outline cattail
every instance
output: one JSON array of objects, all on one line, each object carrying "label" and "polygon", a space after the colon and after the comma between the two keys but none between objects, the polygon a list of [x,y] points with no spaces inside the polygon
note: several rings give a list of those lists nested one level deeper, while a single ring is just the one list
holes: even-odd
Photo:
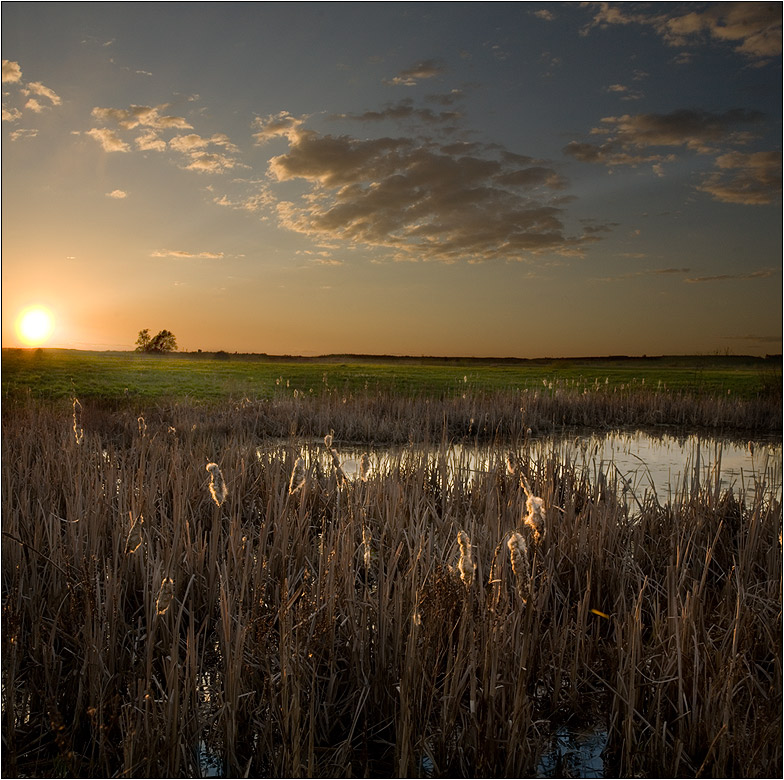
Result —
[{"label": "cattail", "polygon": [[330,450],[332,449],[333,438],[332,434],[327,434],[324,438],[324,442],[327,449]]},{"label": "cattail", "polygon": [[364,558],[364,564],[366,571],[369,571],[371,560],[371,536],[366,526],[363,523],[362,530],[362,538]]},{"label": "cattail", "polygon": [[161,615],[165,614],[170,605],[174,595],[174,583],[173,578],[169,577],[163,579],[156,601],[156,609],[158,614]]},{"label": "cattail", "polygon": [[137,519],[133,521],[126,541],[125,552],[127,554],[133,553],[138,549],[142,542],[142,530],[143,516],[140,515]]},{"label": "cattail", "polygon": [[460,558],[458,564],[461,579],[467,587],[471,587],[474,577],[475,565],[473,562],[470,544],[470,540],[467,534],[461,530],[458,534],[457,538],[460,549]]},{"label": "cattail", "polygon": [[81,422],[82,407],[78,399],[74,397],[73,406],[73,429],[77,445],[83,444],[84,433]]},{"label": "cattail", "polygon": [[361,481],[365,482],[368,480],[370,472],[370,461],[369,457],[367,453],[363,453],[360,460],[360,477]]},{"label": "cattail", "polygon": [[298,457],[294,464],[294,468],[292,472],[289,487],[289,494],[292,494],[298,491],[305,483],[306,474],[304,461],[302,457]]},{"label": "cattail", "polygon": [[139,416],[137,419],[137,423],[140,436],[144,437],[146,435],[147,427],[145,420],[143,416]]},{"label": "cattail", "polygon": [[517,465],[517,461],[516,457],[514,453],[510,451],[507,455],[506,463],[507,467],[507,472],[511,475],[515,474]]},{"label": "cattail", "polygon": [[346,480],[345,474],[341,466],[340,460],[337,451],[334,449],[330,449],[331,460],[336,472],[337,480],[339,486],[343,486]]},{"label": "cattail", "polygon": [[527,497],[526,506],[526,515],[524,519],[524,525],[530,529],[533,537],[534,543],[538,543],[544,530],[545,521],[544,508],[544,500],[540,497],[535,496],[524,476],[521,473],[521,484]]},{"label": "cattail", "polygon": [[213,499],[217,506],[221,506],[227,497],[228,491],[219,467],[216,463],[208,463],[205,468],[210,474],[210,482],[209,489]]},{"label": "cattail", "polygon": [[527,580],[529,567],[527,546],[524,538],[520,533],[513,532],[508,540],[507,545],[509,550],[512,569],[518,581],[521,585]]}]

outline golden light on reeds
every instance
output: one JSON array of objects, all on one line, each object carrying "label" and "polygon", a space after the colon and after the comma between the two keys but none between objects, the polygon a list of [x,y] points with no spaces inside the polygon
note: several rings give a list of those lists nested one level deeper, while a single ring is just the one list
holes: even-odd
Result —
[{"label": "golden light on reeds", "polygon": [[156,601],[156,610],[158,615],[162,615],[166,613],[174,597],[174,582],[171,576],[163,579]]},{"label": "golden light on reeds", "polygon": [[590,612],[596,615],[605,619],[610,619],[610,615],[599,610],[595,609],[590,609]]},{"label": "golden light on reeds", "polygon": [[360,477],[361,481],[365,482],[368,480],[370,473],[370,461],[369,457],[367,453],[363,453],[360,460]]},{"label": "golden light on reeds", "polygon": [[289,494],[293,494],[303,487],[305,483],[306,475],[304,459],[302,457],[298,457],[294,465],[289,484]]},{"label": "golden light on reeds", "polygon": [[228,493],[226,485],[219,467],[216,463],[208,463],[205,468],[210,474],[210,482],[209,489],[212,497],[217,506],[221,506],[227,497]]},{"label": "golden light on reeds", "polygon": [[535,496],[524,476],[521,474],[520,481],[527,498],[526,503],[526,515],[523,521],[525,526],[530,530],[535,543],[539,542],[544,531],[545,523],[544,504],[544,500],[540,497]]},{"label": "golden light on reeds", "polygon": [[529,568],[527,545],[523,536],[517,532],[513,532],[507,542],[510,555],[512,569],[518,582],[521,586],[527,581]]},{"label": "golden light on reeds", "polygon": [[472,556],[470,540],[467,534],[462,530],[458,532],[457,540],[460,550],[460,558],[458,564],[461,579],[467,587],[471,586],[474,580],[475,566]]},{"label": "golden light on reeds", "polygon": [[125,551],[126,554],[132,554],[138,549],[142,542],[143,538],[142,530],[143,516],[140,515],[136,520],[133,520],[126,540]]},{"label": "golden light on reeds", "polygon": [[366,571],[369,570],[371,562],[371,541],[372,541],[370,533],[366,526],[363,523],[362,530],[363,558]]},{"label": "golden light on reeds", "polygon": [[74,397],[73,404],[73,429],[77,445],[79,445],[83,442],[84,434],[81,421],[82,410],[82,406],[78,399]]}]

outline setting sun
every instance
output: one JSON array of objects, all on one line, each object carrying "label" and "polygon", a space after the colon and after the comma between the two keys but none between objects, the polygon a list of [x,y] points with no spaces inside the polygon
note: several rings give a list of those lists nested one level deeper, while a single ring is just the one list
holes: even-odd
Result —
[{"label": "setting sun", "polygon": [[54,327],[54,318],[49,310],[41,306],[34,306],[24,310],[20,315],[17,321],[17,332],[21,340],[28,346],[38,346],[46,342],[52,334]]}]

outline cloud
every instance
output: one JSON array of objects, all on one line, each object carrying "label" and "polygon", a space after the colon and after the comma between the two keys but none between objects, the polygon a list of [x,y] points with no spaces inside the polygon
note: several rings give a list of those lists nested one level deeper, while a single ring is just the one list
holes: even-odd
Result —
[{"label": "cloud", "polygon": [[385,137],[370,139],[319,134],[288,118],[279,131],[290,139],[287,152],[269,159],[270,178],[279,182],[301,181],[309,188],[297,202],[279,201],[276,208],[280,224],[326,245],[344,244],[358,248],[386,248],[395,259],[480,262],[494,258],[520,260],[541,252],[580,254],[586,241],[597,240],[594,235],[567,237],[562,209],[554,203],[553,195],[567,184],[553,168],[532,162],[530,158],[476,145],[448,145],[424,144],[413,139]]},{"label": "cloud", "polygon": [[6,60],[2,60],[2,83],[13,83],[21,81],[22,72],[18,62]]},{"label": "cloud", "polygon": [[20,129],[13,131],[9,135],[9,139],[13,142],[22,139],[33,138],[38,135],[38,129]]},{"label": "cloud", "polygon": [[773,275],[773,270],[767,269],[752,272],[736,274],[726,274],[688,278],[684,281],[688,283],[699,283],[719,281],[734,281],[767,278]]},{"label": "cloud", "polygon": [[275,138],[281,137],[294,138],[306,120],[308,116],[297,118],[293,117],[287,110],[282,110],[276,114],[272,114],[265,118],[256,117],[252,124],[259,129],[253,136],[257,144],[261,145]]},{"label": "cloud", "polygon": [[444,73],[446,69],[444,64],[437,60],[428,59],[420,62],[411,67],[405,69],[386,83],[393,85],[397,85],[412,86],[416,85],[419,81],[436,77]]},{"label": "cloud", "polygon": [[415,120],[430,124],[453,122],[457,120],[462,116],[460,112],[452,111],[446,111],[437,113],[427,108],[415,108],[412,99],[404,99],[395,103],[388,104],[382,111],[367,111],[361,114],[342,114],[337,116],[339,118],[371,122],[389,120],[400,121]]},{"label": "cloud", "polygon": [[[595,12],[592,21],[582,29],[582,34],[588,34],[594,27],[606,28],[612,25],[642,25],[652,27],[670,47],[694,46],[707,43],[734,44],[734,51],[757,63],[763,63],[780,56],[782,51],[782,34],[781,30],[782,12],[780,3],[768,2],[722,2],[700,6],[687,13],[679,13],[682,6],[671,4],[672,13],[649,13],[635,4],[600,3],[583,3],[583,7],[592,7]],[[667,5],[653,4],[657,11]]]},{"label": "cloud", "polygon": [[129,152],[130,148],[113,130],[106,128],[93,128],[85,133],[92,137],[101,144],[102,148],[107,152]]},{"label": "cloud", "polygon": [[[665,114],[644,113],[633,115],[629,114],[603,118],[600,126],[590,131],[593,136],[605,136],[603,143],[571,142],[563,149],[564,153],[582,162],[602,163],[610,167],[670,162],[675,159],[671,152],[649,150],[660,148],[681,147],[700,154],[718,153],[717,145],[745,143],[751,139],[749,133],[740,129],[745,126],[756,125],[762,121],[764,115],[757,111],[738,109],[717,113],[696,109],[682,109]],[[660,165],[655,171],[659,175],[663,175]]]},{"label": "cloud", "polygon": [[[16,85],[16,89],[11,89],[3,95],[17,100],[20,96],[27,99],[21,107],[27,111],[38,115],[55,106],[59,106],[62,102],[59,96],[51,89],[39,82],[32,82],[26,83],[22,81],[22,73],[19,63],[3,59],[2,66],[2,80],[4,84]],[[24,115],[20,108],[9,106],[3,106],[2,113],[3,121],[17,121]],[[12,140],[26,134],[29,138],[37,134],[31,131],[17,131]],[[42,102],[39,98],[43,98],[46,102]]]},{"label": "cloud", "polygon": [[607,92],[619,95],[622,100],[628,101],[641,99],[644,95],[640,90],[633,89],[627,86],[620,84],[613,84],[606,88]]},{"label": "cloud", "polygon": [[767,151],[748,154],[732,152],[719,156],[716,160],[716,165],[720,170],[707,176],[696,189],[710,194],[717,201],[750,205],[762,205],[771,203],[782,191],[782,153],[777,151]]},{"label": "cloud", "polygon": [[[154,107],[133,105],[126,109],[95,107],[92,111],[92,116],[105,124],[115,125],[119,131],[139,130],[134,141],[139,151],[154,151],[163,152],[169,149],[182,155],[182,168],[199,172],[218,173],[234,168],[239,164],[233,156],[238,150],[225,134],[219,133],[206,138],[194,133],[173,136],[168,142],[159,134],[170,130],[193,129],[191,124],[183,117],[162,114],[169,104],[164,104]],[[130,151],[130,146],[111,128],[98,128],[88,133],[101,142],[107,151]],[[217,152],[208,148],[218,146],[221,151]]]},{"label": "cloud", "polygon": [[167,108],[169,104],[163,104],[155,107],[131,105],[128,109],[122,109],[95,107],[91,112],[94,118],[107,124],[115,124],[126,130],[142,126],[160,130],[167,129],[193,129],[185,118],[167,115],[161,116],[160,112]]},{"label": "cloud", "polygon": [[29,82],[22,91],[25,95],[31,93],[48,99],[53,105],[60,105],[62,101],[58,95],[52,90],[39,82]]},{"label": "cloud", "polygon": [[533,16],[534,16],[544,21],[550,22],[554,21],[556,17],[551,11],[545,9],[541,9],[533,12]]},{"label": "cloud", "polygon": [[156,250],[151,253],[150,257],[161,258],[169,257],[187,259],[221,259],[225,256],[223,252],[208,252],[208,251],[197,253],[179,250]]},{"label": "cloud", "polygon": [[157,151],[161,152],[166,150],[167,144],[153,129],[137,136],[135,140],[138,149],[142,151]]},{"label": "cloud", "polygon": [[111,192],[105,194],[107,197],[115,199],[124,199],[127,197],[127,193],[124,190],[116,189]]}]

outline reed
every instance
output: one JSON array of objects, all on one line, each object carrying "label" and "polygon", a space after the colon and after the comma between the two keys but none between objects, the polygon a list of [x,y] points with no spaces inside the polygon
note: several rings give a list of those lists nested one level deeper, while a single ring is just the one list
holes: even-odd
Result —
[{"label": "reed", "polygon": [[[219,409],[173,405],[138,410],[106,409],[85,402],[79,419],[85,436],[78,444],[68,404],[5,404],[2,413],[2,726],[4,774],[8,776],[199,776],[207,755],[229,776],[533,776],[553,734],[560,725],[599,724],[608,734],[604,771],[613,776],[780,776],[782,771],[781,500],[761,481],[725,492],[716,480],[699,479],[668,498],[648,493],[628,502],[610,477],[600,490],[586,464],[571,463],[556,453],[533,460],[521,423],[482,471],[448,463],[455,417],[423,402],[376,412],[399,432],[418,430],[440,444],[431,458],[414,446],[374,460],[372,476],[339,482],[322,431],[362,430],[365,422],[299,397],[283,441],[264,438],[282,412],[271,404]],[[232,496],[219,504],[204,486],[204,465],[217,451]],[[524,518],[545,517],[538,544]],[[503,453],[513,452],[511,472]]]}]

